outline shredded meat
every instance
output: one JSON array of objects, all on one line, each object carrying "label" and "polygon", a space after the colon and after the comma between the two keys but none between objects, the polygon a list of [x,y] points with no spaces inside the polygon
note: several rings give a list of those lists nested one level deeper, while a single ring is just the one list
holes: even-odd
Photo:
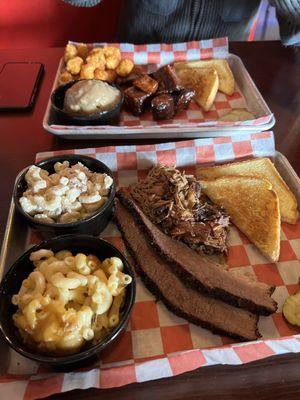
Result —
[{"label": "shredded meat", "polygon": [[227,253],[226,239],[228,231],[229,217],[224,209],[216,205],[211,203],[201,195],[201,184],[191,175],[186,175],[173,167],[168,167],[161,165],[156,165],[149,173],[145,180],[141,181],[130,187],[130,194],[150,219],[154,223],[160,226],[164,232],[174,238],[181,240],[194,249],[209,254],[217,252]]}]

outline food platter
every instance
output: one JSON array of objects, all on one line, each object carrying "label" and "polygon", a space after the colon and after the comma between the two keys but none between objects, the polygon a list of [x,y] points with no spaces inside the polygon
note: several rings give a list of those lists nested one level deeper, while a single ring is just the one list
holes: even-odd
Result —
[{"label": "food platter", "polygon": [[[300,351],[292,340],[297,331],[283,326],[281,313],[276,313],[274,320],[269,317],[261,317],[260,326],[262,340],[243,344],[231,341],[221,336],[211,334],[207,331],[173,315],[160,303],[156,302],[137,277],[137,289],[136,310],[124,336],[125,342],[130,337],[130,344],[124,356],[122,346],[111,353],[105,355],[100,365],[94,366],[91,374],[100,373],[109,367],[111,371],[110,379],[115,374],[121,374],[126,383],[162,377],[175,375],[197,366],[224,363],[235,364],[256,359],[257,355],[263,356],[291,351]],[[151,167],[154,151],[161,162],[163,155],[174,158],[174,150],[181,154],[181,168],[196,163],[191,154],[195,154],[195,145],[197,148],[196,153],[203,154],[203,149],[210,145],[206,138],[203,142],[185,141],[178,144],[172,143],[149,147],[124,147],[117,153],[110,147],[110,153],[95,149],[62,151],[58,154],[72,153],[93,155],[110,165],[117,177],[119,187],[124,187],[143,174],[143,169]],[[0,272],[2,276],[17,257],[39,239],[32,234],[16,212],[13,202],[10,209],[0,260]],[[235,268],[241,268],[245,272],[262,270],[261,279],[268,280],[266,260],[261,258],[248,242],[234,230],[231,242],[233,252],[230,257]],[[265,156],[271,157],[282,177],[300,202],[300,184],[299,179],[284,156],[277,152],[272,156],[272,149],[258,143],[258,136],[253,134],[257,143],[251,142],[252,154],[246,151],[238,153],[240,157]],[[1,374],[31,374],[39,380],[38,365],[30,363],[9,349],[5,344],[1,343],[3,358]],[[290,231],[285,227],[281,234],[285,243],[278,269],[290,264],[295,267],[297,262],[291,255],[291,248],[293,249],[296,232]],[[293,274],[288,277],[279,274],[277,279],[281,279],[280,287],[276,293],[276,300],[280,305],[296,282]],[[115,245],[124,253],[124,245],[114,224],[110,224],[101,236]],[[182,345],[166,338],[173,332],[182,335]],[[206,162],[210,163],[218,161],[209,157],[207,152],[206,157],[198,159],[200,163]],[[135,378],[130,377],[122,368],[127,368],[135,371]],[[196,353],[206,360],[203,364],[195,362]],[[97,380],[96,387],[109,385],[108,381]],[[153,339],[151,349],[145,345],[150,334]],[[161,367],[162,375],[154,375],[155,365]],[[54,155],[49,153],[38,154],[37,160]],[[259,137],[266,145],[269,136],[265,133]],[[183,357],[188,361],[184,369],[180,367]],[[137,153],[139,160],[139,169],[135,170]],[[148,311],[147,317],[142,317],[144,306]],[[113,161],[115,155],[117,159],[119,171]],[[233,143],[235,150],[239,145],[239,141]],[[62,390],[66,390],[69,384],[65,383]],[[68,382],[68,373],[62,379]],[[88,380],[90,371],[85,371]],[[110,384],[114,386],[114,378]],[[105,372],[101,376],[105,377]],[[76,372],[74,378],[76,382]]]},{"label": "food platter", "polygon": [[[59,137],[67,139],[128,139],[171,138],[215,137],[238,133],[258,132],[270,129],[275,124],[275,118],[246,69],[241,59],[237,56],[228,52],[228,45],[226,39],[219,39],[219,42],[206,41],[167,45],[134,46],[129,44],[116,44],[115,46],[120,48],[121,53],[134,60],[136,65],[141,65],[151,71],[155,70],[157,66],[176,61],[189,60],[196,60],[202,57],[226,58],[234,75],[236,83],[235,91],[232,96],[228,96],[223,93],[218,92],[215,103],[211,110],[206,113],[202,113],[196,104],[191,105],[187,110],[171,120],[158,122],[152,121],[149,116],[135,117],[126,112],[122,112],[120,125],[85,126],[65,125],[59,123],[49,101],[46,110],[43,121],[43,127],[49,132]],[[246,108],[255,114],[256,119],[248,121],[230,123],[217,120],[234,108]],[[57,86],[64,62],[61,58],[53,86],[53,91]],[[92,44],[91,47],[96,47],[101,44]],[[164,46],[168,46],[167,51]]]}]

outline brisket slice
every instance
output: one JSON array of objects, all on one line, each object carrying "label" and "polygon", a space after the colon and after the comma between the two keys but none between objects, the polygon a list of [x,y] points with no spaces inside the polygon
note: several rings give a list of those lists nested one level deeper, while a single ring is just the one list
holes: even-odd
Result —
[{"label": "brisket slice", "polygon": [[177,315],[186,319],[190,322],[211,330],[212,332],[232,337],[241,340],[254,340],[260,337],[257,327],[258,316],[242,309],[237,308],[223,302],[210,297],[204,296],[190,287],[185,286],[181,279],[173,273],[167,262],[160,257],[151,245],[147,237],[138,225],[132,214],[116,199],[115,206],[115,217],[124,241],[136,264],[136,267],[145,285],[160,299],[164,302],[169,309]]},{"label": "brisket slice", "polygon": [[239,276],[221,268],[218,264],[196,252],[184,244],[178,241],[173,239],[161,231],[157,226],[153,224],[137,205],[126,191],[119,189],[117,195],[123,205],[129,209],[133,214],[135,218],[147,235],[152,244],[163,257],[172,264],[173,271],[190,286],[213,297],[217,298],[235,306],[247,309],[250,311],[264,315],[268,315],[276,311],[278,305],[271,297],[275,287],[250,279],[243,275]]}]

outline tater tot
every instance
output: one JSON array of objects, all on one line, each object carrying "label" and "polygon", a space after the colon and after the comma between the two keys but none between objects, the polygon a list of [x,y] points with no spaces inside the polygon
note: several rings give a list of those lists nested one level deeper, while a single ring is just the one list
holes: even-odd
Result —
[{"label": "tater tot", "polygon": [[80,43],[76,45],[78,56],[82,58],[84,60],[85,60],[89,52],[87,45],[83,43]]},{"label": "tater tot", "polygon": [[106,63],[105,58],[102,53],[102,56],[98,56],[97,54],[91,54],[93,55],[89,55],[86,59],[86,62],[94,65],[94,67],[99,69],[104,70],[105,68]]},{"label": "tater tot", "polygon": [[117,76],[116,72],[113,70],[107,70],[103,71],[103,70],[96,69],[94,73],[94,78],[100,80],[108,82],[114,82]]},{"label": "tater tot", "polygon": [[59,83],[60,85],[63,84],[67,83],[72,80],[73,80],[73,78],[72,74],[70,74],[67,70],[63,70],[61,73],[60,77],[59,78]]},{"label": "tater tot", "polygon": [[74,45],[70,44],[67,44],[65,48],[64,56],[64,60],[66,64],[70,59],[71,59],[77,56],[77,49]]},{"label": "tater tot", "polygon": [[105,50],[101,47],[97,47],[99,48],[93,48],[89,53],[89,55],[97,55],[102,57],[102,55],[105,56],[104,51]]},{"label": "tater tot", "polygon": [[116,69],[119,64],[121,59],[120,57],[115,55],[116,56],[111,56],[106,58],[106,68],[109,69]]},{"label": "tater tot", "polygon": [[103,48],[103,50],[105,57],[109,57],[114,56],[121,58],[121,54],[119,49],[115,47],[109,46],[107,46]]},{"label": "tater tot", "polygon": [[77,57],[74,58],[69,60],[67,63],[66,67],[67,71],[74,75],[76,75],[80,73],[81,67],[83,63],[83,59],[82,58],[77,56]]},{"label": "tater tot", "polygon": [[82,65],[80,73],[80,78],[83,79],[93,79],[94,77],[95,66],[92,64],[88,63],[83,65]]},{"label": "tater tot", "polygon": [[116,67],[116,72],[119,76],[124,77],[128,76],[132,71],[134,67],[134,63],[131,60],[127,59],[122,59],[117,68]]},{"label": "tater tot", "polygon": [[89,53],[87,57],[87,62],[100,63],[105,65],[105,57],[104,52],[102,48],[93,48]]}]

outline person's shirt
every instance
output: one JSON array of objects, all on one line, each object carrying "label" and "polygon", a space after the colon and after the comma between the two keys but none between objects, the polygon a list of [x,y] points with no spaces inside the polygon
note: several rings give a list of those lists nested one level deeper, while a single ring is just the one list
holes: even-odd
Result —
[{"label": "person's shirt", "polygon": [[[145,0],[125,0],[121,13],[118,37],[119,42],[142,43],[167,43],[180,42],[226,36],[231,40],[247,40],[261,1],[259,0]],[[289,45],[300,44],[300,0],[270,0],[271,5],[275,6],[280,28],[281,39],[284,44]],[[90,7],[99,4],[102,0],[63,0],[71,5]]]}]

